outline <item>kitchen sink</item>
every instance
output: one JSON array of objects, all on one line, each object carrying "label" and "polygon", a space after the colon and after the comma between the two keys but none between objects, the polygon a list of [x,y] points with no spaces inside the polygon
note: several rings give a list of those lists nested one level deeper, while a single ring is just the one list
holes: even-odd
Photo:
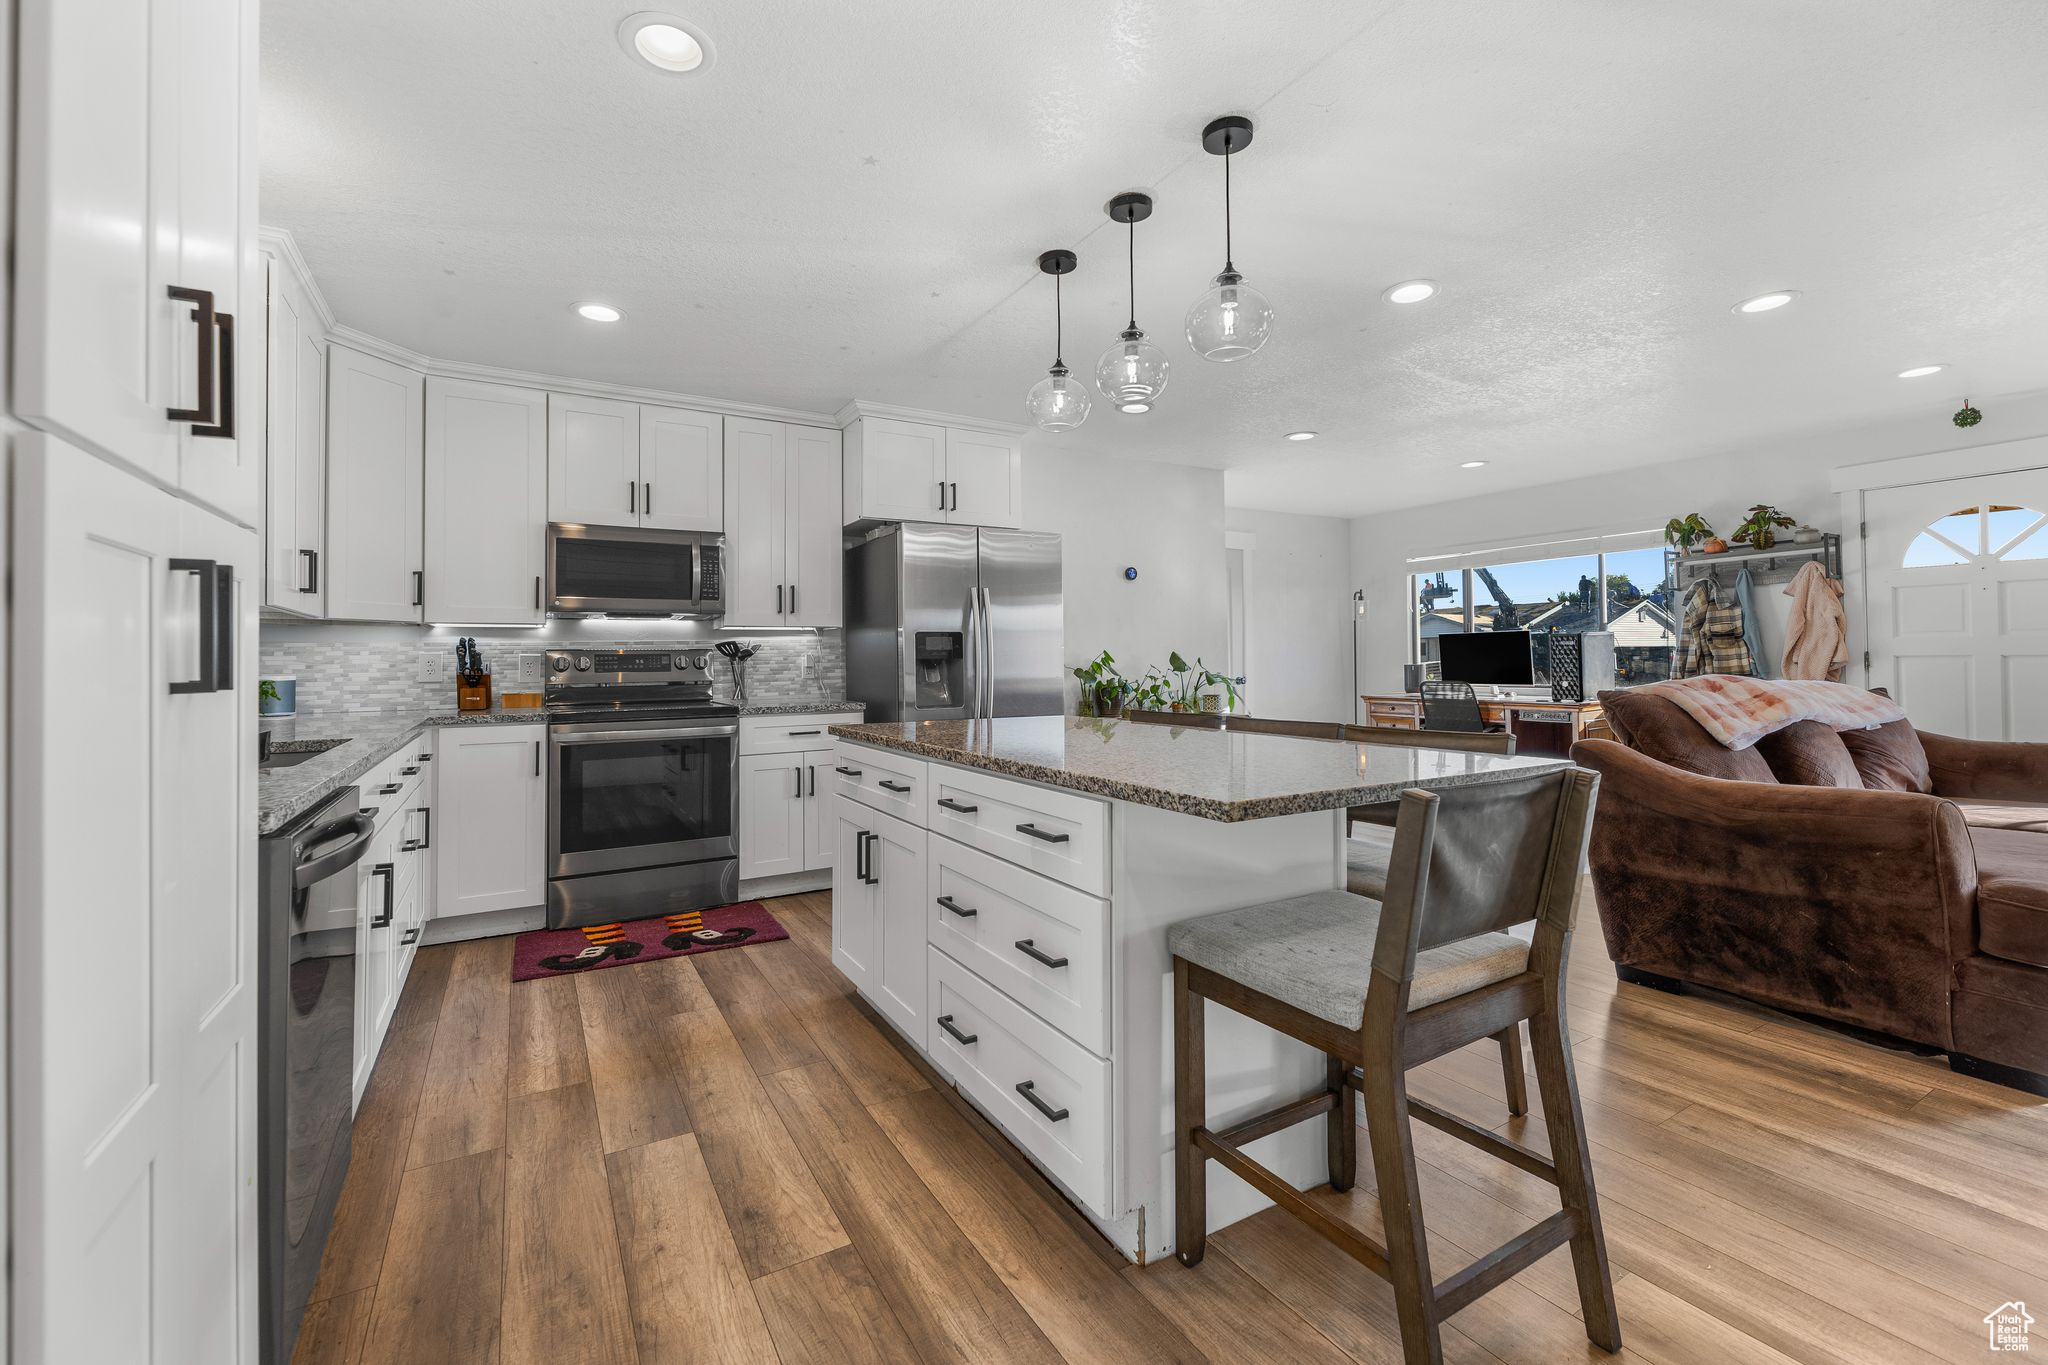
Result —
[{"label": "kitchen sink", "polygon": [[283,741],[274,746],[269,753],[259,761],[259,770],[268,771],[297,766],[347,742],[344,738],[331,740]]}]

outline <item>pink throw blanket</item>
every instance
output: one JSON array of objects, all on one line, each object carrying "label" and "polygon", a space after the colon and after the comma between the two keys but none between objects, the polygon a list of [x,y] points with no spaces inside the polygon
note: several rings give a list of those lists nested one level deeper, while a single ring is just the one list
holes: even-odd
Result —
[{"label": "pink throw blanket", "polygon": [[1870,728],[1906,718],[1902,709],[1890,698],[1846,684],[1813,680],[1773,680],[1717,674],[1648,684],[1640,690],[1668,698],[1692,716],[1716,740],[1729,749],[1746,749],[1762,738],[1803,720],[1816,720],[1838,731]]}]

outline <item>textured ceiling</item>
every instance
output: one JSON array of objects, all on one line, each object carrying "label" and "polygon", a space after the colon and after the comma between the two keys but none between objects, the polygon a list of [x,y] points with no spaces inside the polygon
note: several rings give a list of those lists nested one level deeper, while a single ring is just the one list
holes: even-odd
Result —
[{"label": "textured ceiling", "polygon": [[[263,220],[294,232],[341,322],[434,356],[826,411],[854,397],[1014,420],[1052,355],[1050,289],[1033,262],[1049,246],[1079,250],[1066,298],[1068,363],[1087,373],[1126,315],[1123,235],[1100,211],[1115,191],[1149,189],[1159,209],[1138,231],[1138,319],[1174,359],[1167,392],[1149,416],[1096,412],[1059,443],[1106,455],[1223,467],[1232,504],[1346,515],[1761,444],[1775,438],[2048,385],[2048,13],[2041,0],[1720,0],[1695,6],[1580,0],[1340,4],[1327,0],[1034,0],[1034,4],[676,0],[667,7],[710,33],[718,59],[701,77],[665,77],[622,53],[614,26],[648,0],[268,0],[264,7]],[[1182,315],[1221,264],[1220,164],[1196,146],[1201,124],[1224,111],[1254,115],[1258,142],[1236,162],[1237,263],[1279,314],[1273,341],[1232,366],[1199,361],[1180,337]],[[1437,300],[1396,308],[1380,291],[1412,276],[1441,281]],[[1781,312],[1738,317],[1731,304],[1774,287],[1805,291]],[[569,312],[583,298],[617,303],[627,320],[597,328]],[[1914,382],[1895,371],[1933,361],[1952,369]]]}]

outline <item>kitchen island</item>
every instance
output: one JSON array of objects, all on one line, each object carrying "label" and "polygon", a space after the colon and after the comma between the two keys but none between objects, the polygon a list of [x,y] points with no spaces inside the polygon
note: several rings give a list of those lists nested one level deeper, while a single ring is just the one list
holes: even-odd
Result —
[{"label": "kitchen island", "polygon": [[[1063,1189],[1127,1257],[1143,1263],[1173,1251],[1171,968],[1166,929],[1181,919],[1343,885],[1345,810],[1424,790],[1508,780],[1567,766],[1564,760],[1345,743],[1082,718],[1031,717],[833,726],[838,833],[834,874],[834,961],[867,1000]],[[1207,1029],[1210,1119],[1217,1128],[1322,1086],[1321,1054],[1211,1004]],[[1322,1126],[1306,1125],[1264,1137],[1247,1150],[1303,1188],[1327,1179]],[[1212,1163],[1208,1217],[1219,1228],[1268,1205],[1264,1196]]]}]

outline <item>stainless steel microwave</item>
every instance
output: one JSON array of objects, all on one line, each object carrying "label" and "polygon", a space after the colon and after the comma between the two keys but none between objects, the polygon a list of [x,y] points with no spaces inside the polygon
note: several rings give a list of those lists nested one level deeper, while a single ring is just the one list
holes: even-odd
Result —
[{"label": "stainless steel microwave", "polygon": [[547,577],[549,612],[562,615],[716,618],[724,615],[722,536],[712,533],[552,522],[547,533]]}]

